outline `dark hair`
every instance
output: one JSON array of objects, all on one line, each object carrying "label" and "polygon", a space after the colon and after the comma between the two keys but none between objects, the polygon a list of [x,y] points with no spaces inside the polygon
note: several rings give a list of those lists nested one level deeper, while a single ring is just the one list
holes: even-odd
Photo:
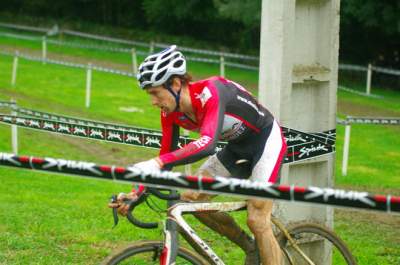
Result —
[{"label": "dark hair", "polygon": [[179,78],[184,85],[186,85],[190,82],[192,81],[192,76],[188,73],[183,74],[185,75],[173,75],[165,82],[166,83],[163,85],[167,87],[172,85],[172,80],[177,77],[178,78]]}]

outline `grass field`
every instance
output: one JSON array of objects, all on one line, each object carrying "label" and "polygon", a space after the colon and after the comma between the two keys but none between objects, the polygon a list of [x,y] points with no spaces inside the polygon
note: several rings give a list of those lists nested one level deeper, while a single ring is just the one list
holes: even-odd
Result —
[{"label": "grass field", "polygon": [[[116,183],[5,168],[0,168],[0,251],[0,264],[98,264],[112,249],[139,239],[157,239],[162,234],[160,230],[144,231],[133,227],[124,220],[113,230],[111,211],[105,206],[111,194],[129,190],[130,186]],[[129,125],[159,129],[159,111],[151,107],[147,95],[140,92],[135,81],[130,78],[99,72],[93,72],[91,109],[85,109],[85,71],[66,67],[20,60],[16,87],[10,87],[12,57],[0,56],[0,100],[16,99],[18,104],[24,107],[73,116]],[[352,131],[348,177],[341,176],[341,159],[344,127],[337,126],[336,187],[400,195],[400,126],[352,125]],[[347,242],[360,264],[400,264],[400,217],[391,215],[339,209],[335,214],[335,231]],[[158,151],[135,147],[67,137],[19,128],[19,154],[55,157],[109,164],[125,165],[155,156]],[[338,95],[338,111],[340,115],[400,116],[400,93],[377,91],[385,95],[384,99],[367,98],[340,91]],[[104,64],[129,69],[130,58],[124,55],[104,52],[50,47],[50,56],[63,56],[70,60],[82,62],[96,61]],[[242,254],[234,246],[192,220],[196,231],[209,240],[219,255],[227,260],[227,264],[236,264]],[[17,41],[0,37],[0,47],[6,50],[16,48],[31,53],[39,53],[40,45],[27,41]],[[257,87],[257,72],[228,69],[227,76],[254,89]],[[218,66],[192,63],[188,65],[196,79],[218,73]],[[0,124],[0,151],[11,152],[10,127]],[[157,218],[156,214],[144,208],[139,213],[149,219]],[[132,113],[120,111],[120,107],[135,107],[145,111]],[[240,223],[245,224],[245,214],[241,213],[236,215]]]}]

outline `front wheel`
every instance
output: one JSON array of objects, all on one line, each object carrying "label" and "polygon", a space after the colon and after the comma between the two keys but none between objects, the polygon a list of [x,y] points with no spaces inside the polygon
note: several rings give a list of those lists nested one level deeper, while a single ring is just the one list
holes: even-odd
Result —
[{"label": "front wheel", "polygon": [[[163,249],[163,242],[159,241],[139,241],[141,242],[136,242],[128,246],[121,249],[116,250],[101,263],[103,265],[113,265],[117,264],[122,265],[126,264],[151,265],[160,265],[160,256]],[[175,265],[206,265],[209,264],[203,260],[200,256],[185,248],[179,247],[178,254]]]},{"label": "front wheel", "polygon": [[355,259],[346,245],[333,231],[321,225],[309,223],[297,225],[287,230],[294,241],[294,245],[296,245],[302,250],[303,254],[299,252],[282,232],[278,237],[278,241],[284,254],[285,264],[292,265],[312,265],[310,264],[321,265],[329,264],[336,265],[356,265],[357,263]]}]

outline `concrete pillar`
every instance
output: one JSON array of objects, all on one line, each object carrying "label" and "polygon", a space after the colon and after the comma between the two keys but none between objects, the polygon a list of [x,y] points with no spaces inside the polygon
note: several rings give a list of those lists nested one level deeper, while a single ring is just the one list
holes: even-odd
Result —
[{"label": "concrete pillar", "polygon": [[[284,126],[307,132],[318,132],[336,128],[336,99],[338,64],[339,26],[339,12],[340,0],[262,0],[262,7],[259,86],[259,101],[267,107]],[[332,154],[302,162],[282,166],[281,183],[303,186],[333,187],[335,156]],[[277,213],[279,217],[288,222],[304,220],[309,220],[321,223],[333,227],[333,208],[286,202],[277,202]]]}]

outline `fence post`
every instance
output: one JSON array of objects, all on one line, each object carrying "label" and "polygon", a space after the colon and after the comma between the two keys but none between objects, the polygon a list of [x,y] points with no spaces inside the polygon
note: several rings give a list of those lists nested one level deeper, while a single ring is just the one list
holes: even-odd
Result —
[{"label": "fence post", "polygon": [[221,77],[225,77],[225,65],[224,58],[221,54],[220,59],[220,75]]},{"label": "fence post", "polygon": [[134,48],[133,47],[131,51],[132,57],[132,68],[133,72],[132,70],[133,74],[135,74],[136,76],[137,72],[137,60],[136,49]]},{"label": "fence post", "polygon": [[47,47],[46,36],[43,36],[42,39],[42,63],[45,64],[47,59]]},{"label": "fence post", "polygon": [[151,41],[150,44],[149,52],[151,55],[154,51],[154,41]]},{"label": "fence post", "polygon": [[91,63],[88,63],[87,69],[86,82],[86,100],[85,104],[86,108],[89,108],[90,106],[90,98],[91,90],[92,72],[92,67]]},{"label": "fence post", "polygon": [[64,37],[64,35],[63,30],[59,30],[58,35],[58,37],[59,41],[63,41]]},{"label": "fence post", "polygon": [[351,122],[350,124],[347,120],[345,126],[345,136],[343,150],[342,169],[342,174],[343,176],[347,176],[347,172],[349,155],[350,136],[351,130]]},{"label": "fence post", "polygon": [[[11,124],[11,132],[12,146],[12,150],[13,154],[18,154],[18,132],[17,125],[13,124],[12,126]],[[11,99],[11,102],[15,104],[12,106],[12,110],[11,115],[15,117],[16,115],[17,117],[16,107],[17,109],[16,101],[13,99]]]},{"label": "fence post", "polygon": [[16,85],[16,80],[17,74],[18,62],[19,52],[17,51],[16,50],[13,62],[12,75],[11,81],[11,85],[14,86]]},{"label": "fence post", "polygon": [[[185,167],[185,174],[190,176],[191,174],[192,176],[191,164],[186,164]],[[183,131],[184,136],[187,137],[189,136],[189,131],[185,129]]]},{"label": "fence post", "polygon": [[367,76],[366,93],[368,95],[370,95],[371,91],[371,87],[372,71],[372,66],[370,62],[368,65]]}]

